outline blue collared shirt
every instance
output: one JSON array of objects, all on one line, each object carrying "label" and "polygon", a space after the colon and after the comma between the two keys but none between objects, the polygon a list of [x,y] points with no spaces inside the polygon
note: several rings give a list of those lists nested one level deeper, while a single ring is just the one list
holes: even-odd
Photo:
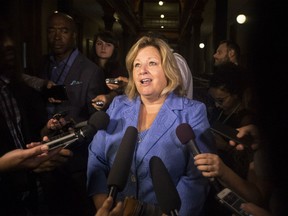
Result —
[{"label": "blue collared shirt", "polygon": [[70,69],[75,59],[79,53],[79,51],[78,49],[74,49],[70,54],[69,56],[68,56],[60,62],[56,62],[54,57],[52,54],[50,57],[50,61],[51,75],[50,79],[55,83],[59,85],[63,84]]}]

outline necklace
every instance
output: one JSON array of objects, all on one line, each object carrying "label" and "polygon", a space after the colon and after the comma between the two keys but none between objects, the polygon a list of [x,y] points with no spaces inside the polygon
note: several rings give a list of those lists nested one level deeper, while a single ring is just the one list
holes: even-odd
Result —
[{"label": "necklace", "polygon": [[[228,121],[233,114],[238,110],[241,104],[240,102],[232,111],[222,122],[224,124]],[[224,110],[222,110],[217,119],[218,122],[221,118],[223,114]]]}]

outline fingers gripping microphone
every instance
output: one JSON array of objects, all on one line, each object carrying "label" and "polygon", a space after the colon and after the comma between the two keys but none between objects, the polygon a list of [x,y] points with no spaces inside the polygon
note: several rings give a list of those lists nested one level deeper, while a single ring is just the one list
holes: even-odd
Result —
[{"label": "fingers gripping microphone", "polygon": [[124,188],[127,182],[127,181],[129,174],[130,169],[132,162],[135,145],[137,141],[138,130],[134,127],[133,126],[129,126],[126,130],[124,135],[117,152],[115,159],[108,176],[107,183],[109,189],[109,193],[108,196],[112,196],[114,204],[116,200],[118,192],[121,192]]},{"label": "fingers gripping microphone", "polygon": [[62,136],[59,139],[59,136],[53,137],[51,139],[52,141],[47,142],[43,142],[48,145],[50,151],[51,150],[62,146],[66,147],[72,143],[78,140],[79,142],[88,141],[88,140],[93,138],[97,131],[102,129],[106,129],[110,121],[110,117],[107,113],[102,111],[98,111],[93,114],[90,118],[86,126],[75,132]]},{"label": "fingers gripping microphone", "polygon": [[168,171],[163,162],[159,157],[155,156],[154,156],[150,159],[149,163],[150,171],[154,188],[156,195],[158,201],[161,209],[166,215],[176,216],[179,215],[179,210],[181,206],[181,200],[179,196],[179,194],[174,184]]},{"label": "fingers gripping microphone", "polygon": [[[181,123],[176,129],[176,134],[178,138],[182,144],[187,146],[187,147],[194,157],[199,154],[201,154],[201,153],[195,141],[195,135],[193,130],[191,126],[187,123]],[[217,180],[213,177],[212,178],[208,178],[209,180],[212,184],[216,191],[220,191],[220,186]]]}]

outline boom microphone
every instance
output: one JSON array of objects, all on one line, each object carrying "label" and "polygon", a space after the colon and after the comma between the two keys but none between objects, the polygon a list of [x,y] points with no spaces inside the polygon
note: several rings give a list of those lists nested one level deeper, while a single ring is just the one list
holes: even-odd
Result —
[{"label": "boom microphone", "polygon": [[[191,126],[187,123],[181,123],[176,129],[176,134],[178,138],[183,145],[186,145],[190,152],[193,156],[194,157],[199,154],[201,154],[201,153],[197,145],[194,140],[195,140],[195,135],[193,130]],[[216,191],[220,191],[220,185],[218,181],[213,177],[207,179],[211,182]]]},{"label": "boom microphone", "polygon": [[174,184],[168,171],[163,162],[159,157],[155,156],[154,156],[150,159],[149,163],[150,171],[154,188],[158,202],[163,213],[167,215],[176,216],[180,214],[178,212],[181,206],[181,200],[179,196],[179,194]]},{"label": "boom microphone", "polygon": [[59,135],[53,138],[52,136],[51,140],[53,140],[48,142],[43,142],[48,145],[50,151],[51,150],[60,147],[66,147],[72,143],[76,141],[83,142],[93,138],[97,131],[102,129],[106,129],[110,121],[110,117],[109,116],[106,112],[102,111],[97,111],[99,112],[96,112],[90,117],[86,126],[75,132],[62,136],[59,137]]},{"label": "boom microphone", "polygon": [[127,128],[123,138],[119,147],[113,164],[109,173],[108,179],[107,180],[107,184],[109,188],[109,192],[108,196],[112,196],[113,198],[113,202],[115,203],[118,192],[122,191],[126,185],[129,174],[130,169],[132,162],[135,145],[137,141],[138,130],[134,127],[132,126],[127,127]]}]

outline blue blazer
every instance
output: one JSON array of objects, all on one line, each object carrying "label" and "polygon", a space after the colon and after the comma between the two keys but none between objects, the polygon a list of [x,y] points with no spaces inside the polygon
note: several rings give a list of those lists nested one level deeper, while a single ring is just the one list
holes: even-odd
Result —
[{"label": "blue blazer", "polygon": [[[194,160],[185,145],[181,144],[176,134],[176,127],[182,123],[187,123],[192,127],[196,137],[195,141],[201,152],[215,152],[213,137],[209,130],[209,125],[204,104],[200,102],[177,96],[171,93],[167,98],[152,125],[143,139],[140,144],[136,142],[134,157],[126,186],[122,192],[117,194],[119,199],[123,199],[127,196],[134,196],[139,200],[151,204],[158,204],[154,190],[149,169],[149,161],[152,156],[157,156],[161,158],[168,170],[176,186],[181,199],[181,208],[179,212],[181,216],[190,215],[196,216],[200,214],[210,187],[207,179],[203,177],[194,164]],[[98,131],[89,147],[88,169],[87,173],[88,177],[88,189],[89,195],[108,193],[106,180],[120,144],[127,127],[132,126],[137,127],[138,117],[141,103],[139,97],[131,101],[124,94],[115,98],[107,111],[110,117],[110,122],[106,131]],[[138,182],[138,189],[136,185],[135,178]]]}]

